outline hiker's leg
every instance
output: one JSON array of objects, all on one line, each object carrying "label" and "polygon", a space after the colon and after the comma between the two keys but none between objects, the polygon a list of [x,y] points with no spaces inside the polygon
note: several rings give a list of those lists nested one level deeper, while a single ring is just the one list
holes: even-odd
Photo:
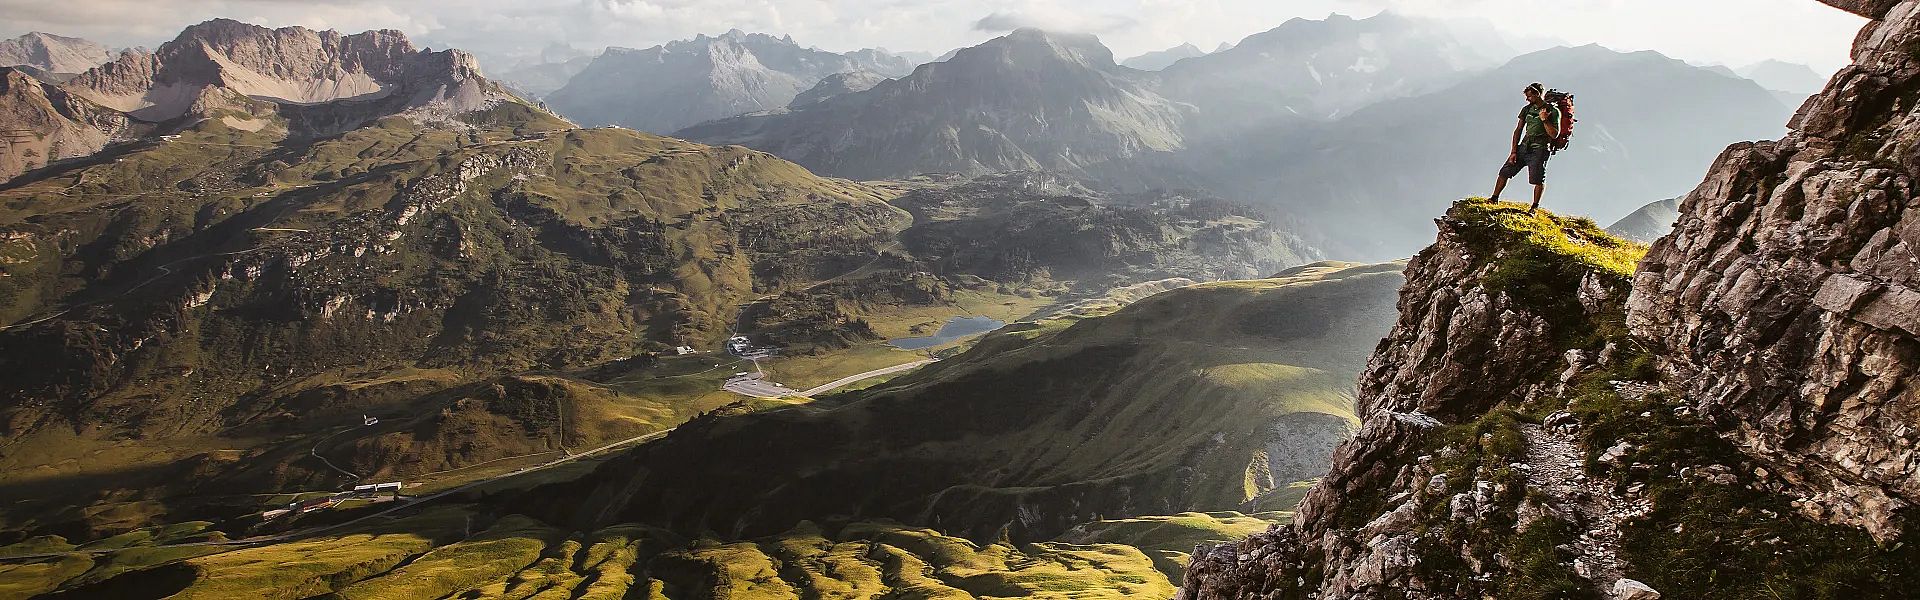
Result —
[{"label": "hiker's leg", "polygon": [[1511,178],[1519,174],[1521,170],[1525,168],[1525,160],[1518,156],[1515,160],[1501,166],[1493,193],[1489,200],[1498,201],[1501,195]]},{"label": "hiker's leg", "polygon": [[1539,148],[1531,149],[1527,158],[1530,182],[1534,185],[1533,203],[1530,211],[1538,208],[1545,189],[1545,179],[1546,163],[1549,152],[1544,146]]}]

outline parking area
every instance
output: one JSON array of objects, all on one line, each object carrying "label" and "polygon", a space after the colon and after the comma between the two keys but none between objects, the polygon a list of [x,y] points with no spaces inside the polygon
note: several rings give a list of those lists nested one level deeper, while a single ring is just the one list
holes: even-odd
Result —
[{"label": "parking area", "polygon": [[752,397],[767,398],[778,398],[801,395],[800,393],[777,383],[764,379],[761,373],[744,373],[736,376],[728,380],[723,386],[725,390]]}]

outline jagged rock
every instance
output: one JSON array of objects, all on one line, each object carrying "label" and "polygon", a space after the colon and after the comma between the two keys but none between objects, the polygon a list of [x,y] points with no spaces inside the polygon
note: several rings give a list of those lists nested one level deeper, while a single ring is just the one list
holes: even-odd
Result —
[{"label": "jagged rock", "polygon": [[1902,0],[1819,0],[1824,3],[1865,17],[1878,19],[1886,15],[1896,5]]},{"label": "jagged rock", "polygon": [[1631,579],[1623,578],[1615,582],[1611,591],[1613,600],[1657,600],[1662,597],[1660,593],[1644,583]]},{"label": "jagged rock", "polygon": [[1899,100],[1920,91],[1920,59],[1910,49],[1920,43],[1920,2],[1830,1],[1826,3],[1879,20],[1865,28],[1854,47],[1855,64],[1844,69],[1795,116],[1790,133],[1780,141],[1733,145],[1718,159],[1702,184],[1684,199],[1675,232],[1654,245],[1644,262],[1629,304],[1629,326],[1635,335],[1654,343],[1660,368],[1697,410],[1727,425],[1724,436],[1779,471],[1788,483],[1817,495],[1828,507],[1826,518],[1862,526],[1885,541],[1902,528],[1897,513],[1920,498],[1920,433],[1904,416],[1920,409],[1920,399],[1906,383],[1920,374],[1920,233],[1920,211],[1911,210],[1920,163],[1907,149],[1920,135],[1920,116],[1903,110]]},{"label": "jagged rock", "polygon": [[1606,449],[1599,457],[1599,461],[1611,464],[1619,464],[1626,454],[1633,450],[1632,444],[1625,442],[1620,442]]}]

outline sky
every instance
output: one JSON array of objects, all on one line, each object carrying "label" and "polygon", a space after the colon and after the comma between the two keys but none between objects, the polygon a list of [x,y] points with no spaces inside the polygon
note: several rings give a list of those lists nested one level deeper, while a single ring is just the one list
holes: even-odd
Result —
[{"label": "sky", "polygon": [[1654,50],[1696,63],[1741,66],[1769,58],[1806,64],[1825,74],[1847,64],[1848,47],[1865,19],[1807,0],[830,0],[0,0],[0,36],[11,37],[33,30],[82,37],[116,47],[157,46],[190,24],[221,16],[272,27],[294,25],[351,32],[397,28],[425,45],[461,47],[487,59],[532,55],[556,43],[591,52],[610,45],[642,48],[703,33],[716,34],[731,29],[792,35],[799,44],[838,51],[872,47],[937,54],[990,39],[1018,25],[1095,33],[1121,58],[1190,42],[1207,50],[1277,26],[1291,18],[1319,19],[1333,13],[1364,17],[1386,10],[1415,15],[1484,19],[1509,32],[1582,44],[1595,42],[1617,50]]}]

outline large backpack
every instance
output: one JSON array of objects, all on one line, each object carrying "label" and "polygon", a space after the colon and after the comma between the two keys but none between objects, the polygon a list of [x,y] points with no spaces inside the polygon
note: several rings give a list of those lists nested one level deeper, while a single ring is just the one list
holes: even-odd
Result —
[{"label": "large backpack", "polygon": [[1544,101],[1556,107],[1560,114],[1560,122],[1557,126],[1558,136],[1548,142],[1550,147],[1555,153],[1569,146],[1575,123],[1578,121],[1575,117],[1574,95],[1550,88],[1543,96]]}]

